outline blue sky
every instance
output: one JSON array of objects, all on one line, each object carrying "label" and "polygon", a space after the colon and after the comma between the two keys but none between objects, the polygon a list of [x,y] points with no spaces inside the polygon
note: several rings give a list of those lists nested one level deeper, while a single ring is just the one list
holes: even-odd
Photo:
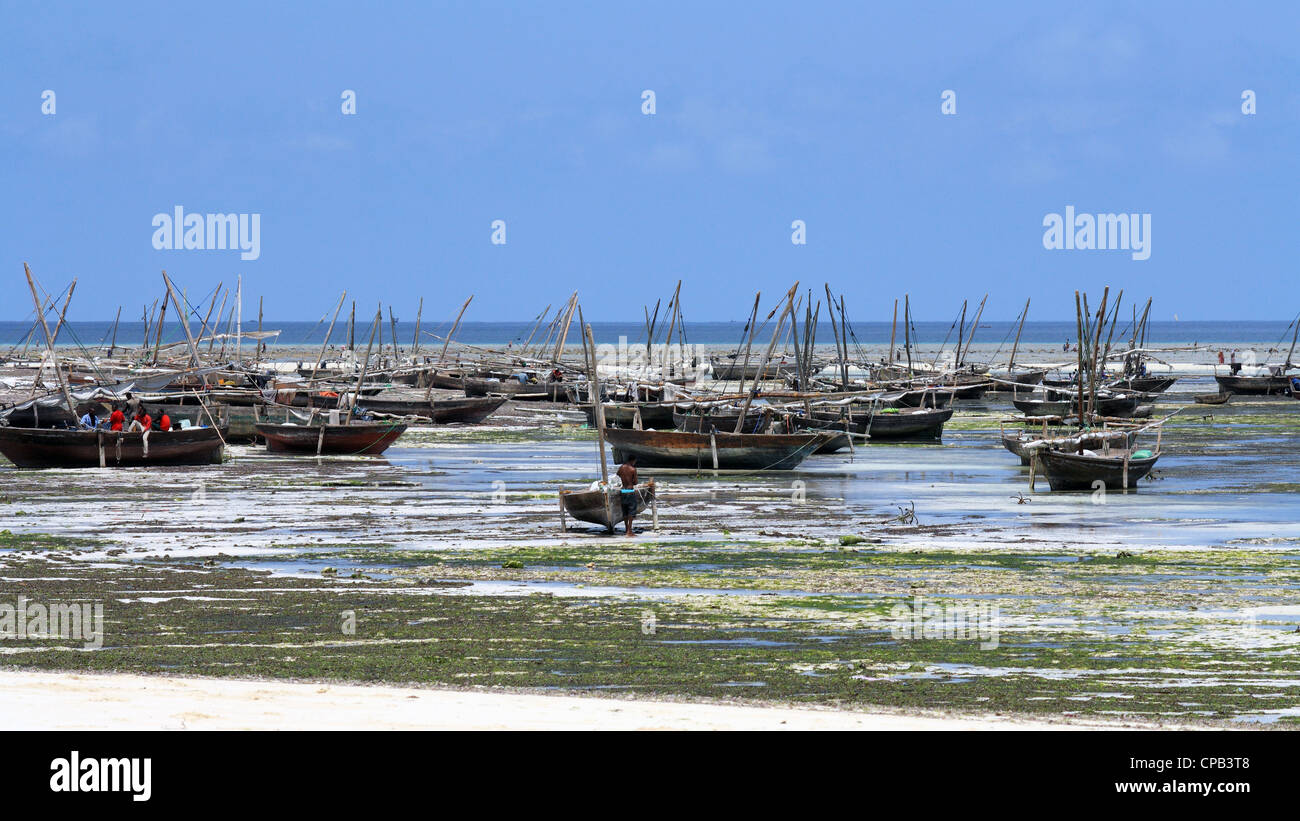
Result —
[{"label": "blue sky", "polygon": [[[0,134],[0,255],[9,277],[0,319],[22,319],[30,309],[20,264],[26,260],[51,291],[79,277],[72,313],[79,319],[110,319],[120,303],[128,316],[159,295],[164,268],[194,296],[243,275],[247,307],[264,295],[268,318],[317,320],[345,289],[363,305],[392,302],[405,320],[424,296],[426,317],[448,317],[474,292],[470,320],[527,319],[578,290],[588,319],[635,319],[682,278],[684,311],[691,320],[744,318],[758,288],[774,297],[795,281],[842,290],[858,320],[888,320],[894,298],[910,291],[919,318],[949,320],[964,299],[990,294],[986,318],[1012,319],[1032,296],[1031,320],[1072,318],[1074,288],[1126,288],[1126,302],[1154,296],[1157,319],[1288,319],[1300,308],[1297,173],[1300,169],[1300,3],[1111,3],[865,4],[860,3],[434,4],[65,4],[4,2]],[[188,211],[261,214],[261,257],[242,262],[237,251],[154,249],[152,219],[178,204]],[[1151,257],[1137,262],[1125,251],[1046,250],[1042,220],[1070,205],[1086,213],[1150,213]],[[491,222],[506,221],[506,245],[491,244]],[[957,114],[941,114],[941,92],[956,92]],[[357,93],[356,115],[339,110],[344,89]],[[807,224],[807,244],[791,244],[791,222]],[[1245,88],[1256,92],[1256,115],[1240,111]],[[656,92],[656,114],[641,113],[645,89]],[[41,113],[45,89],[56,93],[54,115]]]}]

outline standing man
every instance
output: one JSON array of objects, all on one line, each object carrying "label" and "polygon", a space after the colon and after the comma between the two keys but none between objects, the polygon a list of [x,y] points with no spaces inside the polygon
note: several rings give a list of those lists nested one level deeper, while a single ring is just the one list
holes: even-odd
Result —
[{"label": "standing man", "polygon": [[625,526],[625,537],[633,537],[632,523],[636,513],[638,500],[636,487],[637,481],[636,458],[635,454],[629,454],[624,463],[617,469],[617,475],[621,482],[622,486],[620,494],[621,509]]}]

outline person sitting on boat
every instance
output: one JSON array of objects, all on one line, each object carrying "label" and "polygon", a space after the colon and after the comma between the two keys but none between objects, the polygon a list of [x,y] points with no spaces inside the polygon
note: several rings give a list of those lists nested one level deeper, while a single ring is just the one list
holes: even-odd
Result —
[{"label": "person sitting on boat", "polygon": [[156,410],[157,421],[155,426],[158,431],[167,432],[172,429],[172,424],[169,415],[162,409],[160,408]]},{"label": "person sitting on boat", "polygon": [[126,417],[120,404],[114,404],[113,409],[110,414],[109,419],[109,427],[110,431],[115,431],[120,432],[124,429]]},{"label": "person sitting on boat", "polygon": [[617,475],[622,485],[620,492],[621,509],[625,526],[625,536],[633,537],[632,523],[636,513],[638,497],[636,487],[637,481],[636,458],[635,454],[629,454],[624,463],[617,469]]},{"label": "person sitting on boat", "polygon": [[100,425],[101,421],[96,411],[96,405],[89,405],[85,413],[80,417],[80,422],[83,427],[90,429],[97,429]]},{"label": "person sitting on boat", "polygon": [[128,432],[142,432],[151,430],[153,421],[145,408],[141,405],[128,428]]}]

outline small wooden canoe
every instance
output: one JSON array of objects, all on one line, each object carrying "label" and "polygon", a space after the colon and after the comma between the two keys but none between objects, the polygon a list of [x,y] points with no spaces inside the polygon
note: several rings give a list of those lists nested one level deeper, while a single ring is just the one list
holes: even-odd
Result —
[{"label": "small wooden canoe", "polygon": [[1210,405],[1219,405],[1226,404],[1233,394],[1230,392],[1220,392],[1213,394],[1199,394],[1193,396],[1195,404]]},{"label": "small wooden canoe", "polygon": [[223,452],[223,441],[218,430],[210,427],[164,432],[157,431],[132,433],[111,431],[0,427],[0,453],[20,468],[147,467],[157,466],[221,464]]},{"label": "small wooden canoe", "polygon": [[[600,525],[612,533],[615,526],[623,521],[621,489],[598,490],[574,491],[560,490],[560,498],[566,513],[579,521]],[[655,488],[653,480],[648,483],[638,485],[635,490],[637,504],[635,515],[638,515],[651,505],[655,497]]]},{"label": "small wooden canoe", "polygon": [[1106,454],[1085,454],[1041,448],[1037,451],[1039,467],[1047,477],[1052,491],[1093,490],[1096,482],[1100,481],[1110,490],[1136,489],[1140,480],[1150,473],[1160,455],[1147,451],[1111,450]]},{"label": "small wooden canoe", "polygon": [[405,424],[380,422],[354,422],[350,424],[326,424],[306,425],[259,423],[255,428],[265,441],[269,451],[326,455],[380,455],[408,428]]}]

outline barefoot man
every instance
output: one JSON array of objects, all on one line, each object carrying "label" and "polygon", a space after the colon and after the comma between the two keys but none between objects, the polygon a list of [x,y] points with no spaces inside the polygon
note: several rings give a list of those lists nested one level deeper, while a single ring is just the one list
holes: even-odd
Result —
[{"label": "barefoot man", "polygon": [[633,537],[632,523],[637,509],[637,493],[635,489],[637,482],[636,459],[635,455],[628,455],[625,462],[618,468],[617,475],[621,481],[622,487],[620,494],[621,507],[626,530],[625,537]]}]

